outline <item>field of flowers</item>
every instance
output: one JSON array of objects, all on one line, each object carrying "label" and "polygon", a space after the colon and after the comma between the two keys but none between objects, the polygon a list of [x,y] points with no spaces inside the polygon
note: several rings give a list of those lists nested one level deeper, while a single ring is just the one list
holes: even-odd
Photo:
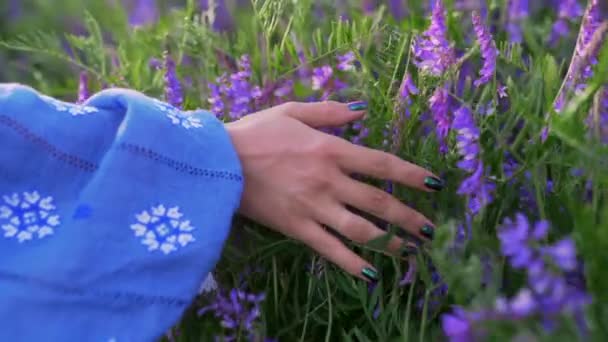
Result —
[{"label": "field of flowers", "polygon": [[365,120],[328,132],[356,143],[390,152],[433,170],[447,181],[447,189],[432,196],[375,180],[368,181],[387,190],[437,223],[436,239],[406,261],[379,253],[396,228],[378,221],[388,237],[351,247],[380,269],[381,280],[370,286],[348,275],[301,245],[237,217],[230,241],[219,264],[203,285],[198,300],[164,339],[171,341],[543,341],[608,341],[608,212],[608,43],[608,3],[603,0],[382,0],[82,0],[4,0],[0,6],[0,81],[25,83],[49,95],[72,101],[83,101],[93,93],[108,87],[130,87],[185,109],[207,108],[226,122],[286,101],[367,100],[371,109]]}]

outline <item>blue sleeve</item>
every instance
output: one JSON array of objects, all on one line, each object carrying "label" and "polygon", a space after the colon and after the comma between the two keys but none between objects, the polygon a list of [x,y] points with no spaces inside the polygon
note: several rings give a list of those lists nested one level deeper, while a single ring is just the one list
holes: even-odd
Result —
[{"label": "blue sleeve", "polygon": [[223,124],[206,111],[183,112],[167,104],[130,90],[114,89],[102,91],[82,105],[69,104],[40,94],[28,87],[11,84],[0,84],[0,341],[154,341],[175,324],[192,301],[205,277],[218,260],[242,191],[242,175],[239,161]]}]

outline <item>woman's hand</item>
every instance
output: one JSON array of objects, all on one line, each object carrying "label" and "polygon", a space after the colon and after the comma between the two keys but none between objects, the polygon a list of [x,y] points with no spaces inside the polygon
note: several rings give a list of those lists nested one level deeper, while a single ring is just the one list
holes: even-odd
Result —
[{"label": "woman's hand", "polygon": [[[441,190],[443,182],[430,172],[387,153],[351,144],[343,139],[323,133],[315,128],[341,125],[362,118],[367,106],[364,102],[353,103],[349,105],[335,102],[303,103],[290,102],[262,111],[226,125],[242,164],[245,184],[239,212],[245,216],[306,244],[348,272],[365,280],[377,280],[377,272],[371,265],[349,249],[337,238],[325,230],[322,225],[330,227],[343,236],[355,242],[363,244],[386,233],[364,218],[348,210],[346,206],[352,206],[398,226],[423,239],[432,239],[434,227],[426,217],[405,205],[384,191],[351,178],[350,174],[361,174],[397,182],[410,187],[425,191]],[[393,237],[387,247],[390,253],[397,253],[404,247],[401,238]]]}]

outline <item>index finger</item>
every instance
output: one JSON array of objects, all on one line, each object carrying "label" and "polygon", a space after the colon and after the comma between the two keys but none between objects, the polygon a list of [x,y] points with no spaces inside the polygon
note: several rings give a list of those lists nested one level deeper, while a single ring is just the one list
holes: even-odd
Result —
[{"label": "index finger", "polygon": [[401,159],[401,158],[385,152],[355,145],[340,139],[335,140],[339,140],[337,151],[338,164],[342,170],[348,173],[357,173],[366,175],[381,179],[394,181],[409,187],[425,191],[438,191],[443,189],[445,183],[438,176],[427,170],[419,166]]}]

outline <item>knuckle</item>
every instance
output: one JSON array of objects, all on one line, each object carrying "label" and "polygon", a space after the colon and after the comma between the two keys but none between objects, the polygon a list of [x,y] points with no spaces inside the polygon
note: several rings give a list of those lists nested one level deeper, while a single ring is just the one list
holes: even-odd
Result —
[{"label": "knuckle", "polygon": [[393,203],[393,199],[391,195],[380,189],[374,188],[371,194],[368,199],[370,208],[373,214],[377,216],[383,216],[389,211],[391,206]]},{"label": "knuckle", "polygon": [[290,113],[297,110],[300,104],[299,102],[293,101],[290,101],[286,102],[281,105],[282,109],[288,113]]}]

